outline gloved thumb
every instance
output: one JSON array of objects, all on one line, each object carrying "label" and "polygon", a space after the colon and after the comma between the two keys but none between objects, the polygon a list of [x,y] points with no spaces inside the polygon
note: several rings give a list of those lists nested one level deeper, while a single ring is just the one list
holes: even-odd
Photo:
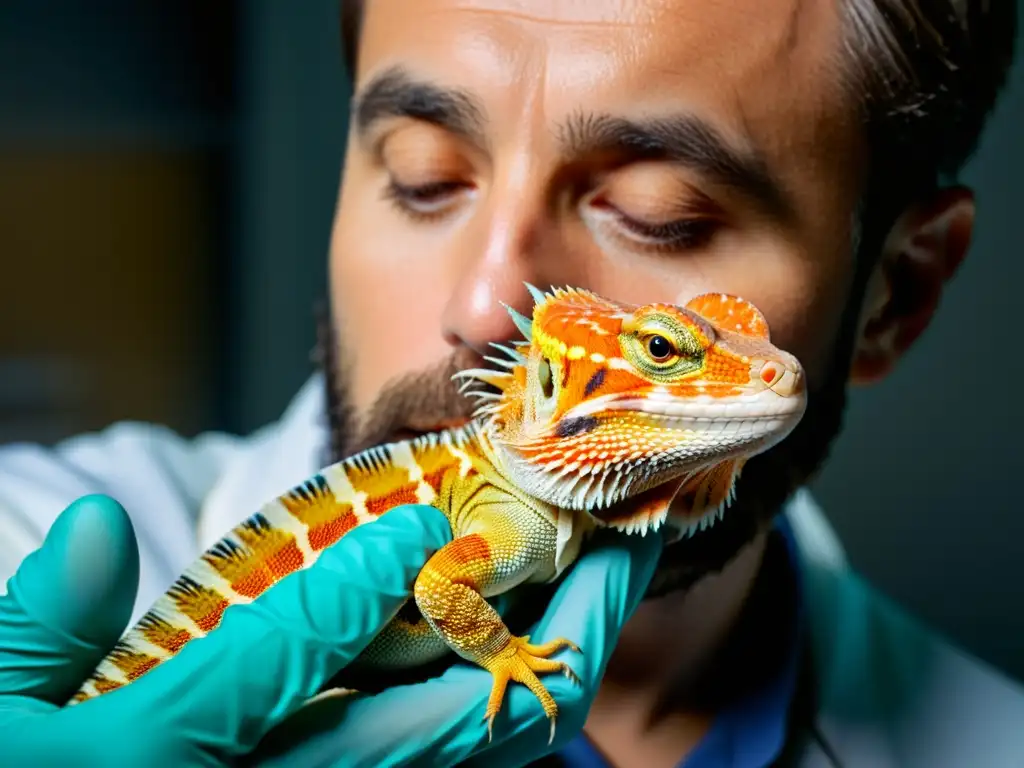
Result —
[{"label": "gloved thumb", "polygon": [[24,696],[62,705],[114,645],[130,619],[139,579],[139,554],[131,522],[123,507],[108,496],[88,495],[73,502],[57,517],[40,548],[28,555],[8,582],[6,595],[0,596],[0,693]]}]

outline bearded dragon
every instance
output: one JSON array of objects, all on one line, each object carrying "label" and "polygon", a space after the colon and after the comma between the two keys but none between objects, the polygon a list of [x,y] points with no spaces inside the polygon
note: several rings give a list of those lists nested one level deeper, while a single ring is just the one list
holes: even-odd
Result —
[{"label": "bearded dragon", "polygon": [[[484,715],[490,733],[510,680],[524,684],[538,699],[554,730],[558,706],[538,676],[558,672],[575,681],[571,666],[549,658],[564,648],[581,651],[571,639],[555,638],[539,644],[513,634],[486,599],[524,585],[554,581],[574,562],[587,535],[602,526],[641,536],[667,525],[679,537],[710,527],[725,513],[744,462],[783,440],[803,416],[806,398],[801,365],[794,356],[773,346],[762,312],[737,296],[703,294],[682,307],[658,303],[635,307],[570,287],[544,293],[528,285],[535,303],[531,319],[505,306],[525,339],[496,347],[505,357],[486,357],[493,366],[460,371],[461,391],[480,400],[472,419],[465,425],[375,447],[327,467],[264,506],[205,551],[122,638],[68,704],[73,705],[129,684],[218,627],[226,609],[254,600],[288,574],[311,566],[325,549],[395,506],[413,503],[434,505],[448,518],[454,539],[431,557],[417,576],[410,600],[352,664],[366,670],[418,666],[451,652],[489,671],[494,679]],[[445,621],[457,614],[463,623]]]}]

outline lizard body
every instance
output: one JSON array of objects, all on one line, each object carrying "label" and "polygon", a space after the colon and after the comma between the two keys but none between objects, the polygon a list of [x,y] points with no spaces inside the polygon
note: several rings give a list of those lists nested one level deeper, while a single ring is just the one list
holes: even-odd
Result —
[{"label": "lizard body", "polygon": [[216,628],[230,605],[249,603],[289,574],[307,567],[349,531],[402,504],[432,504],[448,518],[454,539],[430,558],[417,577],[411,599],[350,666],[368,671],[418,667],[453,652],[491,672],[494,682],[484,716],[491,727],[510,679],[526,685],[537,697],[554,727],[558,707],[538,676],[557,671],[574,680],[570,666],[549,658],[564,647],[580,651],[569,638],[537,644],[513,635],[487,599],[529,583],[546,583],[558,578],[575,559],[588,533],[603,525],[639,535],[667,524],[680,536],[714,525],[732,499],[734,484],[746,460],[780,442],[803,416],[806,398],[800,362],[770,343],[767,325],[758,309],[739,298],[707,293],[681,307],[665,304],[630,306],[577,289],[556,289],[546,295],[529,285],[535,304],[532,320],[507,309],[526,340],[498,347],[507,358],[487,357],[494,367],[460,371],[464,392],[481,400],[473,419],[466,425],[372,448],[330,466],[268,503],[206,550],[123,636],[67,705],[73,705],[125,686]]}]

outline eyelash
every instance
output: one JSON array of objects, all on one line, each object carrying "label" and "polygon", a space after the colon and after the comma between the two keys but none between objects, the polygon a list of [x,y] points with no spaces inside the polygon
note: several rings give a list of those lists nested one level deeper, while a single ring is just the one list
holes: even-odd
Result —
[{"label": "eyelash", "polygon": [[441,217],[446,211],[443,206],[435,210],[426,211],[417,209],[416,204],[431,203],[429,199],[443,194],[455,192],[464,185],[459,182],[448,181],[434,182],[422,185],[403,185],[391,179],[384,191],[384,197],[402,213],[418,221],[429,221]]},{"label": "eyelash", "polygon": [[[645,247],[658,251],[667,251],[691,249],[704,243],[711,235],[716,225],[715,220],[704,218],[685,218],[664,224],[652,225],[627,216],[613,207],[606,204],[601,207],[634,236],[633,240],[640,239]],[[416,207],[425,203],[429,205],[435,197],[453,193],[465,185],[460,182],[443,181],[420,185],[403,185],[391,178],[384,191],[384,197],[403,214],[416,221],[425,222],[436,220],[447,212],[443,203],[435,210],[423,210]]]},{"label": "eyelash", "polygon": [[616,210],[613,215],[620,225],[643,240],[644,246],[658,250],[666,251],[692,249],[705,243],[713,233],[717,224],[714,220],[705,218],[686,218],[663,224],[653,225],[638,221],[627,216]]}]

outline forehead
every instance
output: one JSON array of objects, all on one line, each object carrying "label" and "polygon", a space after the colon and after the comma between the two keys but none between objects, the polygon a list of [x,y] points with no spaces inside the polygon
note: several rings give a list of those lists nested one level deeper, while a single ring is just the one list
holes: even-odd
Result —
[{"label": "forehead", "polygon": [[855,123],[841,86],[842,25],[837,0],[562,0],[376,0],[368,4],[360,51],[359,73],[362,84],[390,66],[404,66],[423,78],[473,94],[482,106],[488,131],[498,142],[513,136],[531,136],[532,153],[542,152],[543,138],[553,138],[555,127],[585,110],[637,117],[683,109],[711,121],[736,145],[753,145],[768,156],[785,156],[790,167],[836,157],[836,142],[848,142]]}]

